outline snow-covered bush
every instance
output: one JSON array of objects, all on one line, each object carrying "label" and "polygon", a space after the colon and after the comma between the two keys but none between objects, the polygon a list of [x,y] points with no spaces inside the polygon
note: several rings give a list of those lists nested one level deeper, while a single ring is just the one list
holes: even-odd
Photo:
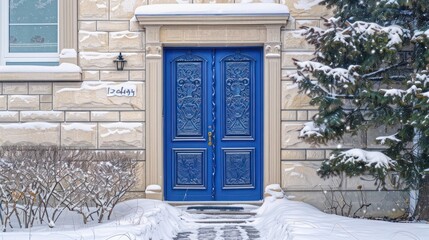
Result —
[{"label": "snow-covered bush", "polygon": [[318,170],[318,174],[322,177],[326,178],[333,174],[339,175],[341,173],[345,173],[348,177],[361,176],[359,175],[369,174],[375,177],[376,180],[380,180],[379,187],[385,185],[385,180],[388,173],[395,166],[396,162],[389,157],[382,153],[376,151],[372,152],[359,149],[353,149],[345,151],[337,151],[332,154],[328,160],[322,162],[321,166]]},{"label": "snow-covered bush", "polygon": [[[354,135],[383,128],[390,130],[389,136],[378,136],[368,141],[377,140],[384,146],[375,147],[384,151],[372,153],[385,160],[383,153],[396,160],[395,171],[405,180],[408,187],[417,193],[416,211],[411,213],[417,218],[429,219],[429,180],[423,171],[429,167],[429,19],[429,11],[427,1],[377,0],[358,1],[354,0],[324,0],[319,3],[334,9],[334,16],[324,20],[324,27],[306,27],[303,34],[309,43],[315,46],[315,57],[309,61],[294,60],[298,71],[290,76],[298,85],[301,92],[311,97],[310,104],[318,107],[318,113],[313,116],[312,122],[304,125],[300,135],[307,141],[318,144],[341,140],[345,136]],[[369,172],[383,183],[386,166],[369,165],[362,161],[356,161],[352,159],[372,159],[368,152],[358,154],[349,152],[337,153],[322,166],[322,176],[335,175],[339,170],[351,175]]]},{"label": "snow-covered bush", "polygon": [[106,214],[110,217],[111,212],[120,199],[135,182],[135,162],[126,155],[113,152],[109,153],[98,153],[82,150],[77,150],[54,147],[34,147],[12,146],[0,148],[0,218],[3,232],[8,226],[12,227],[11,220],[17,223],[19,227],[29,228],[33,226],[35,222],[53,227],[58,218],[65,209],[70,209],[78,212],[83,215],[84,222],[96,215],[98,222],[102,221]]}]

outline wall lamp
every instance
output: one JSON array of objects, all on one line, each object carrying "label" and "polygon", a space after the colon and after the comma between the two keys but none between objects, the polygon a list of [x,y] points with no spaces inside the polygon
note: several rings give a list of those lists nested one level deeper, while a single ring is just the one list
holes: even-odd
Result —
[{"label": "wall lamp", "polygon": [[121,51],[118,56],[113,62],[117,63],[116,64],[117,70],[119,71],[123,71],[125,63],[127,62],[123,57]]}]

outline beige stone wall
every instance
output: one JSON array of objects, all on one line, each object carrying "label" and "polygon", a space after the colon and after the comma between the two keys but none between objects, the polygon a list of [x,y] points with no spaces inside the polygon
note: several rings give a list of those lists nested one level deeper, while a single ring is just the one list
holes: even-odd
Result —
[{"label": "beige stone wall", "polygon": [[[78,0],[77,24],[78,64],[82,69],[82,82],[0,82],[0,145],[19,144],[41,144],[45,145],[58,144],[63,146],[105,150],[121,150],[133,155],[139,161],[138,184],[130,195],[144,196],[147,172],[146,167],[146,139],[146,130],[152,128],[146,124],[146,81],[145,77],[146,57],[145,32],[133,18],[134,9],[143,4],[178,3],[227,3],[262,2],[257,0]],[[399,196],[401,192],[377,195],[372,182],[360,179],[348,179],[341,177],[322,181],[315,173],[320,164],[338,144],[344,148],[374,146],[372,138],[363,134],[357,137],[350,138],[341,143],[332,143],[327,146],[311,146],[298,139],[298,131],[304,122],[309,121],[316,113],[315,108],[309,105],[307,97],[298,93],[298,87],[286,76],[295,71],[292,58],[304,60],[313,58],[314,48],[306,42],[299,27],[304,25],[321,26],[320,17],[329,17],[332,12],[318,5],[319,0],[272,0],[277,3],[285,4],[289,7],[291,16],[288,24],[281,31],[281,116],[278,120],[281,124],[281,146],[278,150],[281,159],[276,159],[281,178],[281,185],[288,193],[321,208],[325,207],[320,200],[324,189],[347,191],[351,195],[355,194],[356,187],[361,184],[371,199],[377,199],[377,208],[391,211],[391,205],[382,203],[392,196]],[[136,97],[107,96],[107,88],[125,86],[133,86],[136,90]],[[127,61],[124,71],[117,71],[113,61],[121,51]],[[247,37],[248,42],[259,41],[267,36],[260,34],[259,29],[253,28],[254,34]],[[182,45],[194,46],[205,42],[193,42],[184,38]],[[239,26],[228,26],[229,35],[244,28]],[[172,35],[161,35],[162,40],[168,42]],[[233,38],[233,45],[244,43]],[[220,40],[228,43],[229,39],[219,36]],[[388,187],[394,190],[394,185]]]}]

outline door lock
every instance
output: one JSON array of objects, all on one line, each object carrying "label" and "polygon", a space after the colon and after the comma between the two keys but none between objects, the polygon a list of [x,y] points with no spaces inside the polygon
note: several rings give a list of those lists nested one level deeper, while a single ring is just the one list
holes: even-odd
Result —
[{"label": "door lock", "polygon": [[210,131],[208,131],[208,146],[212,146],[212,137],[213,133]]}]

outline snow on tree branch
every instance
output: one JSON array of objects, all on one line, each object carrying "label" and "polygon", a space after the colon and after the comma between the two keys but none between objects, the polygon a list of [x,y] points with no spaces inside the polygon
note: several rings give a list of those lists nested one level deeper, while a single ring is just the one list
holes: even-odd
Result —
[{"label": "snow on tree branch", "polygon": [[385,144],[387,140],[395,142],[401,142],[401,140],[396,137],[397,133],[395,133],[395,134],[387,136],[380,136],[375,139],[381,143],[379,144]]},{"label": "snow on tree branch", "polygon": [[386,33],[389,40],[386,47],[393,47],[394,45],[398,45],[402,44],[404,39],[410,38],[410,31],[401,27],[397,25],[390,25],[392,26],[383,27],[375,23],[361,21],[357,21],[353,23],[347,22],[347,24],[350,27],[344,30],[344,33],[348,33],[349,31],[353,31],[352,35],[360,35],[360,39],[361,38],[365,40],[367,36],[373,36],[380,33]]},{"label": "snow on tree branch", "polygon": [[354,78],[359,76],[359,74],[355,72],[355,69],[359,66],[353,65],[349,66],[348,69],[340,68],[332,68],[326,65],[319,62],[309,61],[304,61],[300,62],[299,60],[295,59],[293,59],[296,66],[302,70],[300,71],[309,72],[320,72],[326,75],[334,78],[339,83],[350,83],[354,84],[356,79]]},{"label": "snow on tree branch", "polygon": [[324,127],[322,124],[322,126],[318,126],[313,122],[306,122],[308,123],[304,123],[304,126],[300,131],[299,137],[301,138],[314,137],[322,137],[322,134],[319,132],[323,131]]},{"label": "snow on tree branch", "polygon": [[395,166],[396,162],[386,155],[380,152],[373,152],[367,151],[360,149],[352,149],[347,151],[342,152],[336,156],[331,156],[331,159],[336,158],[340,158],[340,164],[353,164],[364,163],[367,167],[371,167],[389,170]]},{"label": "snow on tree branch", "polygon": [[415,32],[412,38],[413,41],[420,42],[429,37],[429,29],[425,31],[415,31]]}]

